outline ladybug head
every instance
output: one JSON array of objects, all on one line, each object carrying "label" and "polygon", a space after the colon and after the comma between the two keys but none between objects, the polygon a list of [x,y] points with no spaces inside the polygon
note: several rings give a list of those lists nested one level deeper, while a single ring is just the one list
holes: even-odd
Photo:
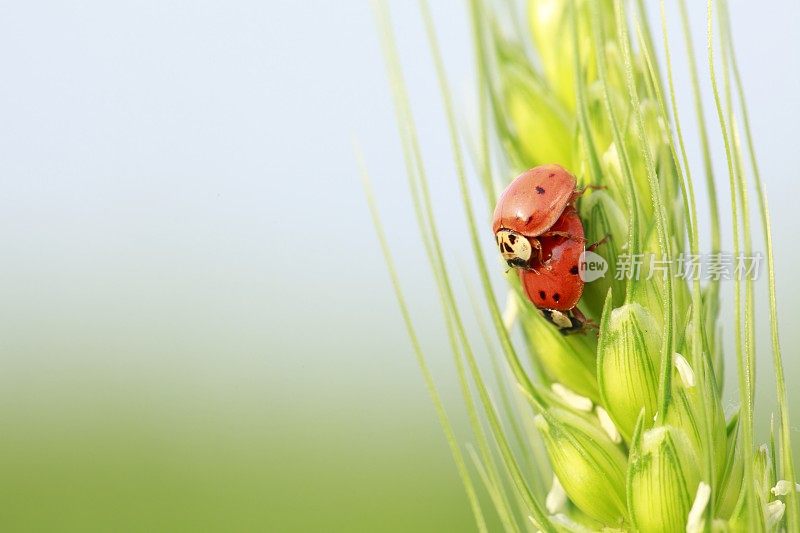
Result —
[{"label": "ladybug head", "polygon": [[501,255],[511,268],[526,268],[532,254],[532,248],[530,243],[526,237],[516,232],[506,229],[500,229],[496,234],[496,239]]}]

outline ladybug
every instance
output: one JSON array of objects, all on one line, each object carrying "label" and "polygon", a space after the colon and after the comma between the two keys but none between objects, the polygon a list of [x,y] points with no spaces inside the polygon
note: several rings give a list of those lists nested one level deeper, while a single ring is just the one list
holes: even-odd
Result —
[{"label": "ladybug", "polygon": [[[583,332],[589,322],[580,310],[576,307],[582,295],[585,283],[580,274],[580,264],[585,248],[584,230],[582,222],[574,206],[569,205],[551,228],[553,235],[540,237],[542,261],[536,260],[533,266],[518,270],[523,290],[528,298],[549,322],[556,326],[562,334]],[[599,243],[590,247],[595,248]]]},{"label": "ladybug", "polygon": [[536,259],[540,264],[543,259],[542,239],[557,236],[568,237],[582,242],[583,236],[571,235],[553,227],[567,207],[573,205],[576,199],[583,193],[585,189],[577,189],[577,179],[558,164],[537,166],[521,174],[509,185],[499,198],[493,217],[493,231],[502,256],[511,268],[529,268],[535,249]]},{"label": "ladybug", "polygon": [[[530,301],[550,323],[557,327],[562,334],[584,332],[591,323],[577,307],[584,288],[584,281],[580,274],[582,255],[587,248],[583,225],[574,205],[576,200],[586,189],[577,187],[577,179],[558,164],[539,166],[524,172],[513,181],[499,198],[493,217],[493,231],[502,256],[509,266],[518,270],[523,290]],[[591,251],[605,241],[605,239],[588,247]]]}]

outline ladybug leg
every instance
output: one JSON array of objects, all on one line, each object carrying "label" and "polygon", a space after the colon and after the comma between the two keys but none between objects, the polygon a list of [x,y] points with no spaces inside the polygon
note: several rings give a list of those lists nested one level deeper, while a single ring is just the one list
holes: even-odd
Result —
[{"label": "ladybug leg", "polygon": [[523,267],[513,267],[509,266],[503,273],[507,275],[510,271],[517,269],[515,268],[521,268],[525,270],[533,272],[539,275],[539,271],[528,264],[527,266]]},{"label": "ladybug leg", "polygon": [[601,185],[595,185],[589,184],[591,185],[586,185],[575,189],[571,198],[570,199],[570,203],[572,203],[584,194],[588,190],[602,190],[607,189],[607,186]]},{"label": "ladybug leg", "polygon": [[[541,243],[538,238],[530,238],[529,241],[536,255],[539,264],[543,264],[543,255]],[[529,261],[530,266],[531,261]],[[534,268],[529,268],[532,270]]]},{"label": "ladybug leg", "polygon": [[599,330],[599,326],[592,320],[587,318],[580,310],[577,306],[572,309],[573,321],[577,323],[580,327],[579,332],[585,333],[589,329]]},{"label": "ladybug leg", "polygon": [[563,237],[568,239],[575,240],[581,242],[586,242],[585,238],[577,236],[565,231],[549,231],[540,235],[540,237]]},{"label": "ladybug leg", "polygon": [[571,310],[575,319],[583,325],[592,325],[595,323],[586,317],[577,306]]},{"label": "ladybug leg", "polygon": [[610,234],[607,234],[600,240],[586,247],[586,250],[590,251],[594,251],[595,249],[603,244],[604,244],[611,238]]}]

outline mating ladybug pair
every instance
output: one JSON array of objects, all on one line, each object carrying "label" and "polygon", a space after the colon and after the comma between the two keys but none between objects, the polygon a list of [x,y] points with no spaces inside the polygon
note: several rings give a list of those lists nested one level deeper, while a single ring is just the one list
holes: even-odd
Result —
[{"label": "mating ladybug pair", "polygon": [[[579,271],[586,242],[583,225],[574,204],[576,200],[586,190],[577,188],[577,179],[559,165],[552,164],[535,167],[518,176],[500,196],[493,217],[493,230],[502,256],[509,266],[518,270],[523,288],[528,298],[542,313],[545,318],[565,334],[585,331],[588,321],[577,307],[585,285]],[[604,241],[600,241],[588,247],[590,251]]]}]

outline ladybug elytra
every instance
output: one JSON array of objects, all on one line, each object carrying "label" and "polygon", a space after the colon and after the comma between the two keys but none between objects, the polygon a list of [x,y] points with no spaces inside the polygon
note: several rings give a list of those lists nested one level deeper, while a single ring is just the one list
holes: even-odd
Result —
[{"label": "ladybug elytra", "polygon": [[[577,307],[583,292],[585,283],[580,274],[582,256],[585,250],[583,225],[574,206],[568,206],[551,229],[558,234],[541,238],[543,261],[532,268],[518,269],[523,290],[531,303],[537,308],[548,321],[557,327],[562,334],[584,332],[587,320]],[[562,233],[568,234],[572,237],[563,237]]]},{"label": "ladybug elytra", "polygon": [[559,165],[552,164],[539,166],[524,172],[513,181],[500,196],[493,217],[493,231],[502,256],[512,268],[527,268],[536,249],[536,259],[542,260],[541,238],[553,235],[553,227],[568,205],[573,204],[575,200],[583,191],[576,188],[577,179]]}]

